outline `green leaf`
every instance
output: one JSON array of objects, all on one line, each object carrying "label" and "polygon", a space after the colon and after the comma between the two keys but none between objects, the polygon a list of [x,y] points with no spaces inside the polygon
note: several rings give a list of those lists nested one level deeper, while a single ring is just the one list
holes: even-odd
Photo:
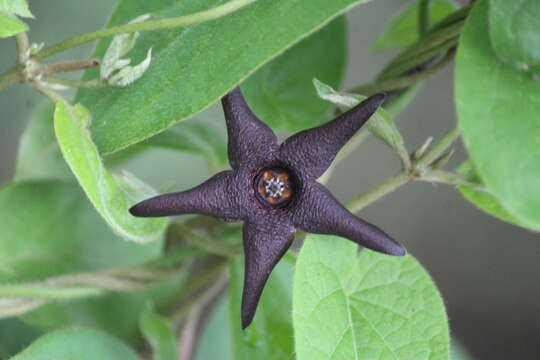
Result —
[{"label": "green leaf", "polygon": [[22,21],[15,16],[0,11],[0,38],[4,38],[12,36],[24,31],[28,30],[28,26]]},{"label": "green leaf", "polygon": [[240,315],[244,267],[243,258],[239,257],[231,260],[229,267],[230,282],[229,289],[231,334],[232,338],[234,360],[266,359],[279,360],[288,360],[294,358],[293,332],[290,313],[291,305],[291,289],[290,284],[292,276],[292,270],[291,265],[283,261],[279,263],[272,273],[265,287],[253,321],[245,331],[241,330]]},{"label": "green leaf", "polygon": [[34,17],[30,11],[28,5],[27,0],[0,0],[0,12],[4,12],[10,14],[17,15],[23,17],[32,18]]},{"label": "green leaf", "polygon": [[[133,52],[133,57],[143,58],[147,49],[152,46],[154,57],[152,65],[141,80],[125,88],[117,89],[106,88],[80,89],[76,98],[90,109],[95,119],[92,131],[95,140],[101,152],[106,153],[117,151],[158,133],[208,107],[266,63],[352,6],[365,0],[261,0],[224,18],[185,29],[180,29],[142,33]],[[167,17],[187,14],[210,8],[222,2],[218,0],[180,1],[166,11],[159,12],[158,17]],[[134,15],[135,9],[143,0],[131,1],[123,0],[109,25],[127,23]],[[93,56],[102,56],[110,40],[102,40]],[[85,79],[97,77],[97,70],[86,72]],[[153,12],[146,4],[142,11]]]},{"label": "green leaf", "polygon": [[222,167],[228,163],[226,141],[222,133],[210,122],[197,116],[193,118],[180,123],[169,129],[147,140],[145,144],[152,146],[181,151],[205,157],[212,167]]},{"label": "green leaf", "polygon": [[318,125],[326,121],[331,106],[319,98],[313,88],[311,80],[315,77],[321,79],[332,86],[339,87],[344,74],[346,58],[346,25],[344,17],[339,17],[313,35],[302,41],[264,66],[251,76],[242,86],[246,99],[255,113],[276,131],[284,129],[291,133]]},{"label": "green leaf", "polygon": [[20,140],[17,158],[15,176],[14,180],[18,182],[27,180],[48,179],[61,179],[70,180],[74,177],[63,158],[54,133],[54,126],[53,122],[54,112],[54,103],[47,103],[39,106],[34,112]]},{"label": "green leaf", "polygon": [[503,0],[491,0],[489,4],[489,32],[492,45],[498,58],[520,70],[529,71],[533,71],[540,75],[540,23],[538,20],[540,12],[540,2],[537,0],[515,0],[511,1]]},{"label": "green leaf", "polygon": [[0,359],[7,359],[19,352],[28,346],[41,335],[40,331],[25,324],[21,320],[14,318],[6,319],[0,320]]},{"label": "green leaf", "polygon": [[466,23],[457,54],[455,79],[456,85],[456,105],[459,120],[458,124],[471,159],[479,176],[507,211],[522,223],[533,229],[540,229],[540,197],[534,195],[540,193],[540,123],[537,118],[540,111],[540,82],[533,80],[526,74],[507,66],[496,57],[489,40],[488,21],[488,0],[481,0],[476,3]]},{"label": "green leaf", "polygon": [[11,358],[11,360],[70,360],[74,359],[81,360],[139,360],[137,354],[130,348],[115,338],[104,333],[89,329],[77,328],[64,330],[47,334],[43,336],[36,341],[29,347],[19,354]]},{"label": "green leaf", "polygon": [[[381,108],[380,107],[366,124],[369,131],[397,152],[403,160],[408,162],[409,155],[404,145],[404,141],[393,120],[392,116]],[[351,109],[367,98],[365,96],[346,92],[339,92],[335,90],[328,85],[316,79],[313,82],[316,89],[318,96],[338,106],[344,111]]]},{"label": "green leaf", "polygon": [[[11,184],[0,188],[0,217],[2,221],[0,228],[0,282],[4,283],[38,281],[48,277],[65,273],[94,270],[114,266],[140,265],[161,255],[162,241],[157,241],[144,245],[123,241],[114,235],[85,198],[79,186],[75,184],[56,181],[35,181]],[[135,337],[137,328],[137,315],[148,300],[148,293],[139,294],[114,294],[98,298],[66,303],[55,303],[24,316],[25,321],[41,328],[55,328],[60,326],[85,325],[103,328],[108,332],[131,340]]]},{"label": "green leaf", "polygon": [[89,112],[82,106],[77,104],[74,108],[59,101],[57,104],[54,117],[55,131],[63,155],[86,194],[100,214],[114,232],[125,239],[138,242],[147,242],[157,239],[162,236],[167,223],[166,218],[150,219],[143,219],[134,217],[127,212],[130,206],[143,199],[156,195],[156,192],[131,174],[125,173],[116,176],[107,171],[93,142],[88,128],[91,122]]},{"label": "green leaf", "polygon": [[[373,45],[371,50],[378,51],[396,48],[404,48],[411,45],[417,41],[419,37],[419,25],[418,20],[419,6],[419,2],[417,1],[400,12],[396,17],[386,24],[379,37]],[[430,14],[429,23],[433,25],[455,11],[458,7],[454,1],[446,0],[430,0]]]},{"label": "green leaf", "polygon": [[449,333],[444,304],[437,289],[427,273],[412,256],[392,257],[365,249],[358,254],[358,246],[348,240],[333,236],[309,235],[299,255],[296,266],[293,291],[293,321],[295,332],[296,355],[298,360],[339,359],[365,359],[436,360],[449,359]]},{"label": "green leaf", "polygon": [[[458,189],[465,198],[480,209],[502,220],[516,225],[526,227],[526,225],[522,223],[517,219],[511,215],[504,209],[500,203],[491,193],[478,190],[477,188],[465,186],[458,186]],[[467,161],[460,166],[458,170],[465,178],[469,182],[480,185],[483,185],[471,162]]]},{"label": "green leaf", "polygon": [[176,337],[169,323],[163,318],[158,315],[149,304],[141,314],[139,320],[139,324],[141,331],[147,342],[151,345],[153,353],[153,360],[176,360],[178,355],[177,354]]}]

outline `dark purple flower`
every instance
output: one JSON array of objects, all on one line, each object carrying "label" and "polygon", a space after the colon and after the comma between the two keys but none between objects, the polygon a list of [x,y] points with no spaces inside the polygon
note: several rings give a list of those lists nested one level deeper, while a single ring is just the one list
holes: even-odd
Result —
[{"label": "dark purple flower", "polygon": [[243,221],[243,243],[245,255],[245,274],[241,315],[243,329],[251,323],[262,291],[271,271],[290,246],[297,230],[311,233],[332,234],[347,238],[364,247],[387,254],[401,256],[406,254],[404,247],[392,239],[380,229],[358,218],[341,205],[324,186],[316,181],[327,169],[340,149],[370,117],[383,102],[386,97],[382,94],[371,96],[359,105],[326,124],[294,134],[280,145],[271,129],[257,118],[248,107],[238,87],[224,97],[222,101],[228,132],[228,157],[232,169],[217,174],[198,186],[186,191],[162,195],[141,202],[129,209],[133,215],[144,217],[168,216],[192,213],[207,215],[234,221]]}]

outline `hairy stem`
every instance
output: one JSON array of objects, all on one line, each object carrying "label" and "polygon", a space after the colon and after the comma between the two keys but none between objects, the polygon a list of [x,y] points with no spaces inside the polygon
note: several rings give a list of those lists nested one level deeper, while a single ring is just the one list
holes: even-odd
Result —
[{"label": "hairy stem", "polygon": [[20,65],[24,65],[27,60],[28,60],[29,52],[29,40],[27,35],[26,32],[20,32],[22,33],[18,33],[15,37],[17,47],[18,61]]},{"label": "hairy stem", "polygon": [[13,85],[20,83],[22,80],[19,70],[17,68],[13,68],[8,71],[2,74],[0,74],[0,91],[2,91],[12,86]]},{"label": "hairy stem", "polygon": [[44,75],[61,72],[66,72],[85,69],[97,66],[101,63],[101,59],[97,58],[92,59],[70,60],[66,61],[50,63],[44,63],[40,64],[39,69],[40,73]]},{"label": "hairy stem", "polygon": [[450,148],[459,135],[458,129],[452,129],[445,135],[428,151],[418,161],[413,163],[411,169],[405,169],[398,173],[388,178],[381,183],[347,203],[346,207],[352,212],[357,212],[372,203],[390,193],[396,190],[407,183],[412,180],[426,180],[431,174],[424,169],[428,167]]},{"label": "hairy stem", "polygon": [[363,194],[352,200],[346,204],[347,209],[354,213],[359,211],[370,204],[390,193],[397,189],[403,185],[410,181],[411,177],[408,173],[403,171],[399,173],[388,178],[384,181]]},{"label": "hairy stem", "polygon": [[48,83],[57,84],[77,88],[89,88],[96,87],[107,86],[107,84],[104,80],[100,79],[90,80],[86,81],[78,80],[71,80],[48,76],[44,77],[44,81]]},{"label": "hairy stem", "polygon": [[39,84],[36,82],[32,82],[28,84],[37,90],[52,101],[56,103],[57,102],[65,102],[65,99],[57,93],[51,89],[50,89],[46,86]]},{"label": "hairy stem", "polygon": [[255,2],[257,0],[232,0],[224,4],[211,9],[188,15],[176,17],[122,25],[96,31],[77,36],[48,47],[37,53],[34,57],[37,61],[54,54],[80,45],[94,40],[119,34],[167,29],[190,26],[220,18],[238,10]]},{"label": "hairy stem", "polygon": [[453,52],[447,52],[441,60],[437,62],[434,66],[430,67],[423,71],[415,73],[411,75],[402,76],[390,79],[375,82],[363,85],[352,89],[351,92],[358,93],[364,95],[370,95],[378,92],[398,90],[407,88],[429,78],[443,69],[449,63],[453,60],[454,54]]},{"label": "hairy stem", "polygon": [[454,128],[447,133],[432,147],[430,151],[426,152],[416,163],[416,167],[422,168],[430,165],[434,161],[446,152],[459,136],[459,132],[457,128]]},{"label": "hairy stem", "polygon": [[101,289],[93,287],[78,287],[54,288],[44,285],[31,285],[33,284],[26,285],[23,284],[19,285],[6,285],[0,286],[0,297],[12,297],[27,298],[49,300],[68,300],[101,295],[104,291]]},{"label": "hairy stem", "polygon": [[52,277],[39,282],[29,283],[0,285],[0,318],[20,315],[53,301],[62,300],[72,300],[98,296],[111,292],[133,292],[145,290],[171,276],[176,275],[184,268],[160,268],[153,266],[132,266],[107,269],[94,272],[68,274]]}]

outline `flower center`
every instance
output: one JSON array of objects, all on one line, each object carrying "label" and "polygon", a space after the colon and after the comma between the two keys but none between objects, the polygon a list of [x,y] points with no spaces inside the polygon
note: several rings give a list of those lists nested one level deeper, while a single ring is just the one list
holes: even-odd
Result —
[{"label": "flower center", "polygon": [[290,175],[286,170],[276,167],[271,168],[265,168],[256,176],[254,184],[256,197],[263,205],[276,208],[283,207],[289,203],[293,198],[295,187],[295,183]]}]

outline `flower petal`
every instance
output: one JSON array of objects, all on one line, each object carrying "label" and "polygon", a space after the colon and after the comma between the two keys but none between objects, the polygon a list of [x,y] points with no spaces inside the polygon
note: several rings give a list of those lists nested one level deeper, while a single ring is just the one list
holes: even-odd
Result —
[{"label": "flower petal", "polygon": [[325,187],[318,183],[312,183],[306,187],[298,204],[294,210],[293,219],[294,226],[303,231],[312,233],[337,235],[348,239],[360,245],[373,250],[390,255],[401,256],[405,255],[406,251],[404,247],[377,227],[365,221],[360,219],[351,213],[339,203]]},{"label": "flower petal", "polygon": [[237,204],[236,188],[234,185],[233,171],[224,171],[215,175],[203,183],[189,190],[181,192],[160,195],[143,201],[133,206],[129,210],[132,215],[140,217],[154,217],[178,215],[192,213],[207,215],[232,220],[239,220],[241,217],[242,207]]},{"label": "flower petal", "polygon": [[255,116],[248,106],[243,96],[239,87],[234,89],[222,99],[222,103],[226,121],[228,134],[228,152],[230,165],[233,169],[237,169],[241,163],[248,162],[258,162],[262,160],[271,159],[278,149],[277,138],[270,128]]},{"label": "flower petal", "polygon": [[377,94],[368,98],[355,107],[344,113],[335,119],[318,127],[299,132],[288,138],[280,147],[280,157],[302,175],[308,179],[315,179],[321,176],[329,166],[339,151],[343,146],[362,126],[385,100],[385,94]]},{"label": "flower petal", "polygon": [[245,329],[251,322],[253,318],[262,292],[266,282],[272,270],[290,246],[294,238],[294,227],[284,224],[268,224],[260,225],[249,220],[245,222],[243,229],[243,236],[245,256],[245,265],[244,286],[242,298],[241,316],[242,320],[242,328]]}]

